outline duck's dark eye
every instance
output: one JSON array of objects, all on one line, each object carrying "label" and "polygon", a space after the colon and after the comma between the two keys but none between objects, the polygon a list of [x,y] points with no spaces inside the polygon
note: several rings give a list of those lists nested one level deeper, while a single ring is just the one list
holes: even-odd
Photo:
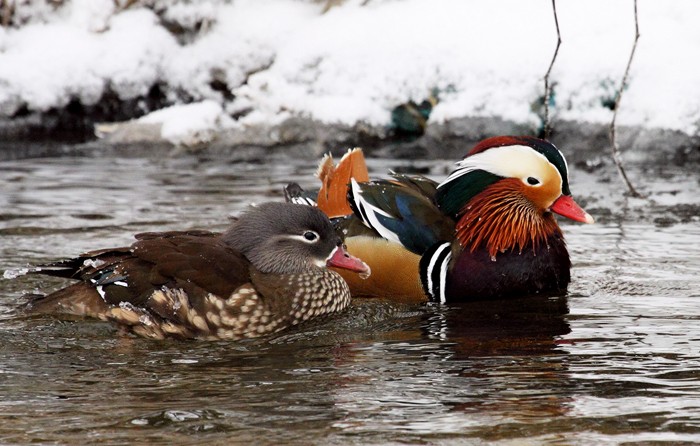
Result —
[{"label": "duck's dark eye", "polygon": [[318,238],[319,237],[317,233],[313,231],[307,231],[303,233],[303,235],[304,239],[310,242],[316,241]]},{"label": "duck's dark eye", "polygon": [[532,177],[528,177],[527,180],[526,180],[529,185],[536,185],[540,184],[540,181],[536,178]]}]

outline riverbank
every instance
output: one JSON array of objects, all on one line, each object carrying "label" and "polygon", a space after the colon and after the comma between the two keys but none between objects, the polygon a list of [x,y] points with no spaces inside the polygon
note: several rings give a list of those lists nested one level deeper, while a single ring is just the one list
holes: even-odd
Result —
[{"label": "riverbank", "polygon": [[[25,138],[3,138],[0,160],[44,157],[77,156],[168,157],[191,154],[204,158],[218,158],[228,161],[268,161],[295,158],[314,160],[324,153],[343,154],[349,147],[362,147],[369,157],[424,160],[429,159],[458,160],[478,141],[493,135],[512,134],[536,134],[531,127],[498,118],[470,117],[426,125],[424,135],[408,136],[399,134],[386,127],[361,124],[352,125],[328,124],[304,118],[291,118],[276,125],[257,125],[223,131],[206,133],[208,140],[187,147],[162,138],[162,124],[132,122],[102,125],[102,137],[82,142],[47,138],[29,143]],[[660,163],[688,167],[700,164],[700,137],[669,129],[622,126],[618,130],[618,141],[625,162],[650,167]],[[554,121],[551,139],[565,154],[569,162],[587,170],[611,163],[609,135],[609,125],[570,121]]]},{"label": "riverbank", "polygon": [[[351,1],[213,1],[197,3],[180,1],[38,0],[1,13],[0,46],[0,158],[111,152],[135,157],[189,152],[241,160],[281,156],[310,156],[360,145],[371,155],[408,158],[454,158],[462,155],[473,142],[497,134],[540,134],[542,129],[543,78],[557,43],[551,4],[501,0],[494,2]],[[700,32],[688,17],[698,16],[700,3],[680,0],[671,5],[639,0],[641,37],[617,120],[621,127],[619,141],[626,158],[697,160],[700,113],[700,65],[690,63]],[[557,6],[563,44],[551,72],[553,139],[573,161],[589,161],[607,153],[607,126],[611,119],[614,96],[630,52],[634,27],[633,3],[593,0],[579,3],[563,2]],[[6,141],[40,142],[24,154]]]}]

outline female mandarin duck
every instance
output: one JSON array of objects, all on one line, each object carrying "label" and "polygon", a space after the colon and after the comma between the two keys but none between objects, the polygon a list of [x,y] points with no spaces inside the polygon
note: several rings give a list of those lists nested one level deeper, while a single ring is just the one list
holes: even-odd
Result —
[{"label": "female mandarin duck", "polygon": [[[530,137],[501,136],[487,139],[476,145],[442,183],[438,183],[421,176],[393,175],[393,179],[369,182],[361,150],[350,151],[335,168],[330,157],[324,158],[319,169],[322,185],[317,201],[319,208],[331,217],[352,216],[342,222],[349,252],[364,259],[373,270],[370,280],[361,281],[342,272],[354,296],[379,296],[414,302],[427,300],[449,302],[564,292],[569,284],[571,264],[562,233],[552,213],[586,224],[594,221],[572,198],[568,183],[568,168],[562,153],[550,142]],[[357,219],[365,226],[358,230]]]},{"label": "female mandarin duck", "polygon": [[349,287],[337,273],[326,268],[330,266],[363,274],[369,274],[368,266],[358,259],[347,254],[329,219],[316,208],[286,203],[267,203],[249,209],[223,234],[200,231],[137,234],[137,241],[129,247],[94,251],[76,258],[52,264],[40,269],[39,273],[80,280],[81,281],[34,301],[29,308],[38,313],[59,313],[93,317],[113,322],[141,336],[157,339],[167,338],[234,339],[254,337],[276,332],[311,318],[344,310],[350,303]]}]

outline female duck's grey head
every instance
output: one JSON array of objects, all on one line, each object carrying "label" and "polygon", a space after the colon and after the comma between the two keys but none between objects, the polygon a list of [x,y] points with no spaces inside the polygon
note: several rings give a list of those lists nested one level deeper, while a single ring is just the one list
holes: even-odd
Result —
[{"label": "female duck's grey head", "polygon": [[330,258],[342,247],[342,241],[335,231],[328,217],[315,207],[288,203],[267,203],[249,208],[223,236],[224,241],[233,248],[240,252],[260,271],[265,273],[290,274],[303,272],[316,267],[325,267]]}]

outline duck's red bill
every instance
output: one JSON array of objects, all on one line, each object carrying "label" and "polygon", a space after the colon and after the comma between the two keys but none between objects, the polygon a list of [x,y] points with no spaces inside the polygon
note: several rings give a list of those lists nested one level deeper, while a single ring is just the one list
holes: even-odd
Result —
[{"label": "duck's red bill", "polygon": [[593,217],[584,210],[575,202],[571,196],[567,195],[561,195],[552,205],[550,208],[551,211],[560,215],[578,222],[587,223],[589,224],[594,223]]},{"label": "duck's red bill", "polygon": [[368,265],[358,258],[349,254],[342,245],[336,248],[326,262],[327,266],[344,269],[360,273],[360,275],[368,277],[370,275],[371,271]]}]

